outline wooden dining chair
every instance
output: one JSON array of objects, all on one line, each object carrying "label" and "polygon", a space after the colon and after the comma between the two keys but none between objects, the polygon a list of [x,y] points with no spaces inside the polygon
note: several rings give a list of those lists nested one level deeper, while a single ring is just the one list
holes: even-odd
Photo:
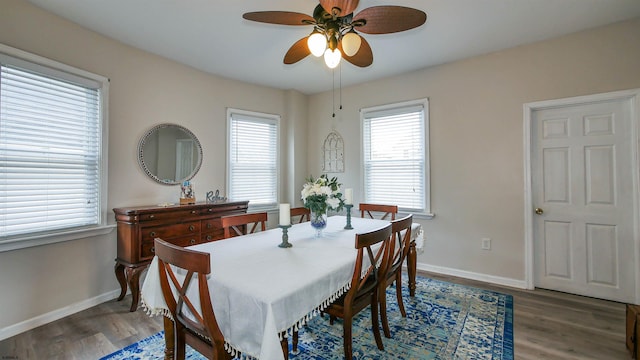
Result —
[{"label": "wooden dining chair", "polygon": [[409,215],[401,219],[397,220],[391,222],[392,230],[392,237],[383,261],[381,266],[382,272],[378,287],[379,295],[380,311],[384,334],[387,339],[391,337],[387,314],[386,289],[395,282],[396,295],[398,304],[402,317],[407,317],[402,298],[402,266],[408,254],[410,245],[411,237],[412,215]]},{"label": "wooden dining chair", "polygon": [[[224,349],[224,338],[219,328],[213,309],[207,277],[210,273],[210,254],[187,249],[155,238],[155,254],[158,258],[158,268],[163,296],[173,319],[174,345],[174,359],[185,360],[186,343],[211,360],[232,359],[231,355]],[[197,280],[197,296],[186,295],[192,280]],[[176,267],[187,273],[183,280],[179,280]],[[193,305],[196,300],[200,304],[199,308]]]},{"label": "wooden dining chair", "polygon": [[[310,221],[310,209],[303,207],[296,207],[290,209],[291,223],[301,223],[305,222]],[[298,217],[299,215],[299,218],[295,218],[293,217]]]},{"label": "wooden dining chair", "polygon": [[228,238],[253,233],[260,229],[260,231],[265,231],[267,219],[268,217],[266,212],[260,212],[258,213],[251,213],[231,215],[221,217],[221,226],[224,232],[224,239]]},{"label": "wooden dining chair", "polygon": [[[391,224],[387,226],[367,233],[355,235],[355,246],[357,250],[356,261],[349,290],[326,308],[322,311],[329,315],[332,323],[335,318],[343,318],[343,330],[344,352],[345,359],[352,360],[352,321],[354,316],[370,305],[371,311],[372,328],[377,346],[380,350],[384,350],[379,328],[378,309],[378,280],[380,275],[377,264],[381,263],[391,238]],[[369,264],[363,272],[363,268],[365,256],[368,256]],[[376,244],[382,244],[374,250]]]},{"label": "wooden dining chair", "polygon": [[383,213],[379,219],[386,220],[390,215],[390,220],[395,220],[395,217],[398,212],[398,206],[394,205],[377,204],[359,203],[359,208],[362,218],[368,217],[373,219],[377,218],[373,214]]}]

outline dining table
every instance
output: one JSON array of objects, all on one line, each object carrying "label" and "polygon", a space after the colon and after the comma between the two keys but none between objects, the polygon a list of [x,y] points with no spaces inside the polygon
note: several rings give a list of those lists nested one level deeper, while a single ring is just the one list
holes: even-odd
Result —
[{"label": "dining table", "polygon": [[[356,258],[355,235],[372,231],[388,225],[390,221],[350,217],[351,229],[345,229],[347,217],[336,215],[327,218],[327,227],[318,235],[308,222],[293,225],[287,228],[288,248],[278,247],[283,241],[283,229],[275,228],[264,231],[196,245],[187,248],[210,254],[211,272],[208,280],[212,302],[217,321],[225,340],[225,349],[232,355],[245,359],[282,360],[287,357],[284,347],[286,339],[349,289]],[[173,352],[173,323],[161,290],[157,260],[154,256],[141,290],[141,298],[143,306],[149,315],[164,314],[165,340],[166,344],[165,357],[170,357]],[[413,223],[410,250],[407,260],[410,295],[415,295],[416,253],[422,246],[423,238],[420,224]],[[195,286],[190,291],[198,291]]]}]

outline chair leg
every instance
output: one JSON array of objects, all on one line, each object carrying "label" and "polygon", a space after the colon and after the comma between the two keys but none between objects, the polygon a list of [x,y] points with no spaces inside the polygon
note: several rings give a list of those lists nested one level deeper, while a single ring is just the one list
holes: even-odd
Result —
[{"label": "chair leg", "polygon": [[297,352],[298,348],[297,350],[298,345],[299,335],[297,330],[294,330],[293,334],[293,338],[292,342],[293,342],[292,346],[293,352]]},{"label": "chair leg", "polygon": [[372,319],[372,327],[377,346],[379,350],[385,350],[383,345],[382,340],[380,333],[378,315],[379,308],[378,307],[378,295],[377,297],[378,292],[374,291],[372,295],[371,311]]},{"label": "chair leg", "polygon": [[226,359],[231,360],[232,358],[231,356],[227,351],[226,352],[222,346],[218,347],[217,345],[216,348],[214,350],[215,355],[214,357],[215,359],[228,360]]},{"label": "chair leg", "polygon": [[406,317],[406,313],[402,297],[402,289],[401,270],[396,273],[395,285],[396,289],[397,301],[402,317]]},{"label": "chair leg", "polygon": [[343,343],[345,360],[352,360],[352,319],[350,316],[346,316],[343,320],[343,337],[344,345]]},{"label": "chair leg", "polygon": [[383,329],[385,337],[390,338],[390,330],[388,322],[386,302],[386,287],[381,286],[379,289],[379,293],[378,295],[380,306],[380,315]]},{"label": "chair leg", "polygon": [[[175,346],[174,353],[174,359],[179,360],[184,360],[185,358],[186,346],[186,342],[184,330],[183,326],[175,326],[174,329]],[[176,321],[175,324],[179,324]]]},{"label": "chair leg", "polygon": [[283,338],[281,341],[281,346],[283,354],[285,360],[288,360],[288,341],[286,336],[283,336]]}]

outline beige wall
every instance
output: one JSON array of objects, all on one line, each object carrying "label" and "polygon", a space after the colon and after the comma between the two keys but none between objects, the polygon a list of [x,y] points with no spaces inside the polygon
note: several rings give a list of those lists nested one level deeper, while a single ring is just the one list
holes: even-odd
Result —
[{"label": "beige wall", "polygon": [[[419,256],[419,267],[509,284],[524,286],[524,211],[523,104],[535,101],[599,93],[640,87],[640,19],[632,21],[430,68],[382,80],[343,89],[343,111],[337,114],[336,128],[345,140],[346,172],[338,175],[346,187],[359,188],[361,178],[359,133],[360,125],[358,109],[366,107],[422,98],[430,98],[431,206],[437,217],[431,220],[421,220],[426,236],[425,252]],[[331,128],[331,92],[311,97],[309,108],[309,168],[316,174],[321,168],[321,153],[317,151]],[[481,238],[492,238],[492,251],[481,250]],[[354,193],[354,203],[360,201],[360,194]]]},{"label": "beige wall", "polygon": [[[136,151],[139,138],[154,125],[167,122],[183,125],[197,135],[203,147],[203,165],[193,181],[197,198],[204,199],[205,191],[219,189],[225,195],[225,172],[226,112],[227,107],[282,115],[282,140],[289,135],[288,124],[296,125],[295,132],[305,131],[307,98],[294,90],[288,92],[248,84],[213,76],[113,41],[39,9],[22,0],[3,0],[0,6],[0,43],[83,69],[110,78],[109,129],[108,208],[178,201],[179,187],[158,184],[147,178],[138,165]],[[58,315],[55,311],[72,311],[118,289],[113,270],[116,240],[114,231],[105,236],[0,253],[0,309],[0,337],[20,327],[23,321],[37,322]],[[282,171],[306,165],[305,144],[303,140],[290,150],[298,149],[302,155],[295,155],[292,166],[283,161]],[[113,214],[109,209],[107,215],[113,223]],[[284,194],[282,198],[287,200],[290,194]],[[289,121],[289,112],[294,118]]]},{"label": "beige wall", "polygon": [[[522,280],[524,276],[523,241],[523,152],[522,105],[527,102],[640,87],[640,20],[620,24],[411,73],[342,90],[344,109],[331,119],[331,93],[307,96],[295,91],[280,91],[212,76],[110,40],[36,8],[23,0],[2,0],[0,15],[0,43],[56,60],[110,78],[109,208],[177,201],[179,188],[157,184],[145,177],[136,161],[136,147],[139,139],[151,126],[165,122],[179,123],[194,132],[203,145],[204,157],[202,168],[194,180],[196,195],[201,198],[207,190],[225,189],[225,119],[227,107],[282,115],[283,130],[281,135],[283,154],[282,200],[297,204],[302,183],[308,174],[320,175],[322,142],[334,124],[345,140],[346,172],[338,175],[346,187],[359,188],[359,108],[425,97],[430,97],[432,185],[432,206],[437,218],[422,221],[428,240],[419,261],[422,268],[439,267],[502,279]],[[118,288],[113,272],[115,253],[115,232],[104,236],[0,253],[0,309],[0,338],[14,330],[76,310],[93,301],[117,294]],[[480,251],[481,237],[493,238],[493,251]]]}]

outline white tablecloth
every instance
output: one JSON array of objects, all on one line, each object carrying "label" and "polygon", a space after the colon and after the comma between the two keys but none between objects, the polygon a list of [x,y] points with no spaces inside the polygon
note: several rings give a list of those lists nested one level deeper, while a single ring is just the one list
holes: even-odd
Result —
[{"label": "white tablecloth", "polygon": [[[315,316],[348,288],[355,261],[355,234],[367,232],[387,225],[389,221],[355,218],[351,219],[353,230],[345,230],[346,218],[342,216],[331,216],[321,238],[314,238],[315,230],[307,223],[297,224],[289,228],[289,241],[294,247],[282,248],[276,246],[282,242],[282,230],[278,228],[249,235],[192,246],[190,249],[211,253],[211,275],[209,283],[216,318],[227,343],[226,347],[233,354],[239,351],[245,356],[267,360],[284,358],[280,344],[281,334],[302,325]],[[167,314],[166,307],[160,287],[157,266],[157,258],[154,258],[142,287],[142,303],[150,314]],[[421,229],[417,223],[413,230],[418,249],[422,247]],[[196,285],[191,288],[197,294]]]}]

